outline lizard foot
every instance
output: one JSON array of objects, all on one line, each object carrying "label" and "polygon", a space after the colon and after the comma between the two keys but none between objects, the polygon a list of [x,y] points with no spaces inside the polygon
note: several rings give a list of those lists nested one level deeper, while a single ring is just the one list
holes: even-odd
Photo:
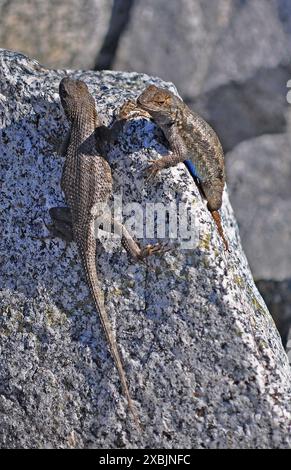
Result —
[{"label": "lizard foot", "polygon": [[167,244],[156,243],[158,244],[150,245],[145,246],[147,247],[142,248],[140,253],[138,257],[140,259],[138,260],[143,260],[148,257],[155,254],[162,254],[171,250]]},{"label": "lizard foot", "polygon": [[153,179],[154,179],[157,174],[161,169],[158,161],[154,160],[150,160],[149,162],[151,165],[145,170],[146,176],[146,181],[149,182]]},{"label": "lizard foot", "polygon": [[139,107],[137,105],[134,101],[130,100],[127,100],[121,107],[118,114],[117,119],[120,120],[126,120],[136,118],[142,118],[151,119],[151,115]]},{"label": "lizard foot", "polygon": [[135,111],[136,109],[136,104],[134,101],[130,100],[128,100],[122,105],[118,113],[117,119],[120,120],[126,120],[130,117],[131,113]]}]

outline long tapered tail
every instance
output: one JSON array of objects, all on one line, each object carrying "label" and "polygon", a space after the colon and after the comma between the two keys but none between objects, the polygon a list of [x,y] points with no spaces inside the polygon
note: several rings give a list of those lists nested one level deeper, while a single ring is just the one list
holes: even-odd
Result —
[{"label": "long tapered tail", "polygon": [[111,329],[109,319],[105,309],[100,286],[98,280],[96,266],[96,241],[93,237],[87,245],[87,249],[84,253],[84,250],[80,250],[87,279],[97,312],[98,312],[100,319],[108,344],[110,351],[118,372],[123,390],[127,400],[129,408],[138,427],[140,427],[139,419],[134,405],[131,398],[125,374],[121,359],[116,342]]},{"label": "long tapered tail", "polygon": [[211,214],[214,220],[219,234],[223,241],[225,247],[225,251],[229,251],[229,246],[228,242],[225,237],[221,221],[221,219],[220,215],[218,211],[211,211]]}]

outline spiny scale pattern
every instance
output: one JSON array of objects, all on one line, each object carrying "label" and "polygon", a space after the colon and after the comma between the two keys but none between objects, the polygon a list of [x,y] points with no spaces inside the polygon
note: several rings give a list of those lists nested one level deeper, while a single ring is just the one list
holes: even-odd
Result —
[{"label": "spiny scale pattern", "polygon": [[95,128],[100,125],[95,108],[95,102],[84,82],[64,77],[60,84],[59,91],[62,104],[67,117],[71,123],[70,135],[66,138],[65,161],[61,182],[61,186],[71,213],[72,220],[73,236],[79,250],[92,296],[104,330],[112,356],[114,360],[129,407],[137,423],[138,419],[129,391],[126,378],[118,348],[110,326],[109,320],[104,306],[102,292],[98,280],[96,268],[96,240],[94,232],[94,220],[100,214],[100,204],[106,203],[112,191],[112,179],[110,166],[104,158],[97,153],[95,142]]},{"label": "spiny scale pattern", "polygon": [[153,176],[162,169],[174,166],[181,162],[185,163],[201,193],[207,201],[207,206],[214,220],[227,251],[228,243],[223,232],[219,210],[222,204],[222,198],[225,182],[225,170],[223,149],[216,133],[202,117],[190,110],[187,105],[170,91],[151,85],[137,98],[137,104],[142,110],[147,112],[163,131],[173,153],[153,162],[149,169],[149,174]]}]

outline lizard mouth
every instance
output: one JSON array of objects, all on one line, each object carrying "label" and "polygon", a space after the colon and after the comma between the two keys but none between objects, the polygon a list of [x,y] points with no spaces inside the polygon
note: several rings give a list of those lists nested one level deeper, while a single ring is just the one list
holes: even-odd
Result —
[{"label": "lizard mouth", "polygon": [[153,103],[149,104],[146,103],[139,99],[137,99],[137,105],[145,111],[147,111],[149,113],[153,112],[158,111],[158,109]]},{"label": "lizard mouth", "polygon": [[150,109],[149,108],[149,107],[145,102],[144,103],[142,99],[138,98],[137,100],[137,104],[142,108],[146,110]]}]

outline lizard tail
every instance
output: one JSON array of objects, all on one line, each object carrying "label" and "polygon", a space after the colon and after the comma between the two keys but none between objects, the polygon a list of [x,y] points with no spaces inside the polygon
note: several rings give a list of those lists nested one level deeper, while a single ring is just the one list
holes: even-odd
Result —
[{"label": "lizard tail", "polygon": [[132,414],[137,427],[140,429],[141,425],[134,405],[132,401],[127,382],[126,377],[116,342],[111,329],[108,316],[104,307],[103,296],[98,280],[96,266],[96,240],[92,238],[89,242],[89,244],[87,239],[87,250],[80,250],[86,275],[95,306],[99,315],[100,319],[110,350],[113,359],[119,375],[124,394],[127,400],[129,408]]},{"label": "lizard tail", "polygon": [[221,221],[221,219],[220,215],[218,211],[211,211],[211,214],[214,220],[219,234],[223,241],[225,247],[225,251],[229,251],[229,246],[228,242],[225,237]]}]

